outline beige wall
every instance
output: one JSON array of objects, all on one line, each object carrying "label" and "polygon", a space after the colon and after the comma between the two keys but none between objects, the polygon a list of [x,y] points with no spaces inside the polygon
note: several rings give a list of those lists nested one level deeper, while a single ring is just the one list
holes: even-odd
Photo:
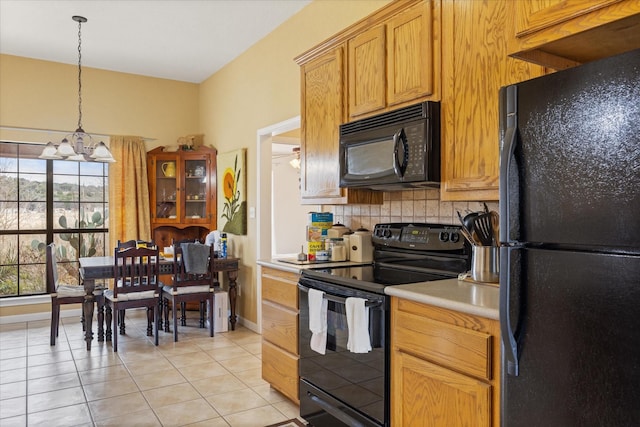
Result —
[{"label": "beige wall", "polygon": [[[199,85],[195,84],[82,67],[82,98],[83,128],[91,134],[114,135],[137,135],[152,139],[148,143],[149,149],[159,145],[174,145],[178,137],[198,131],[198,95]],[[78,118],[78,92],[77,66],[37,60],[9,55],[0,55],[0,126],[32,129],[75,130]],[[49,132],[22,132],[0,129],[0,138],[4,140],[45,141],[52,139],[60,140],[62,135]]]},{"label": "beige wall", "polygon": [[[212,144],[222,153],[243,147],[247,147],[247,199],[249,207],[255,207],[257,194],[257,130],[296,116],[300,114],[300,82],[299,69],[293,58],[316,45],[386,4],[388,0],[357,0],[353,1],[335,0],[317,0],[310,4],[231,63],[202,83],[200,93],[200,131],[205,134],[205,141]],[[228,236],[231,255],[243,258],[239,281],[241,290],[237,312],[250,322],[257,322],[257,278],[256,257],[257,227],[255,219],[248,219],[248,236]],[[268,188],[269,182],[259,183]]]}]

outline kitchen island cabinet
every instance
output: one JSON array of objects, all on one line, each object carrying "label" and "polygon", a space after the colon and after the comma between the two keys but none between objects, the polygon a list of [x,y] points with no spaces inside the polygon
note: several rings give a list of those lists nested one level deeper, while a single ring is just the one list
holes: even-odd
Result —
[{"label": "kitchen island cabinet", "polygon": [[632,0],[520,0],[516,3],[515,16],[516,28],[510,36],[510,56],[522,59],[556,69],[564,69],[584,63],[629,51],[640,47],[640,2]]},{"label": "kitchen island cabinet", "polygon": [[391,403],[392,425],[435,425],[458,426],[471,425],[483,427],[500,425],[500,363],[499,324],[497,320],[393,296],[391,301]]},{"label": "kitchen island cabinet", "polygon": [[298,388],[299,378],[298,361],[299,357],[298,340],[298,290],[297,286],[299,274],[262,266],[262,285],[262,378],[271,384],[271,386],[299,405]]},{"label": "kitchen island cabinet", "polygon": [[499,88],[503,86],[543,75],[545,71],[543,67],[508,57],[507,35],[513,26],[513,16],[517,2],[510,0],[481,1],[451,0],[442,4],[442,101],[441,106],[442,126],[441,130],[442,166],[441,200],[453,201],[498,200],[499,160]]}]

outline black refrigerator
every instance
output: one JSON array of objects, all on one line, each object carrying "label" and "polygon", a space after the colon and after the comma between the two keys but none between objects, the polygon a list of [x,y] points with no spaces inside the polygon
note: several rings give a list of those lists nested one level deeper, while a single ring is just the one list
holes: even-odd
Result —
[{"label": "black refrigerator", "polygon": [[502,342],[501,425],[511,427],[544,426],[640,426],[640,49],[502,88],[500,94],[500,315]]}]

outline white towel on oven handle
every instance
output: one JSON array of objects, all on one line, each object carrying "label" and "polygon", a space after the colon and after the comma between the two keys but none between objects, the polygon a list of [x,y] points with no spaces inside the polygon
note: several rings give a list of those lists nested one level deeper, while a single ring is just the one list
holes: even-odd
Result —
[{"label": "white towel on oven handle", "polygon": [[366,307],[366,299],[354,297],[350,297],[345,300],[348,334],[347,349],[354,353],[367,353],[372,350],[369,332],[369,307]]},{"label": "white towel on oven handle", "polygon": [[311,349],[319,353],[324,355],[326,351],[327,333],[327,301],[324,297],[325,293],[322,291],[314,289],[309,289],[308,295],[309,317],[309,329],[312,334],[310,342]]}]

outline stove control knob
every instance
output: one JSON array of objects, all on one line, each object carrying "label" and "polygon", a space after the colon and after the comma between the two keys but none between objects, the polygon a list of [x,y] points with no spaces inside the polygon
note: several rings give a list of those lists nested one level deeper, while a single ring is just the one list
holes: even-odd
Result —
[{"label": "stove control knob", "polygon": [[460,239],[460,235],[456,232],[452,232],[450,237],[450,241],[454,243],[457,243]]},{"label": "stove control knob", "polygon": [[449,241],[449,233],[445,231],[443,231],[439,233],[439,240],[443,242],[445,242]]}]

